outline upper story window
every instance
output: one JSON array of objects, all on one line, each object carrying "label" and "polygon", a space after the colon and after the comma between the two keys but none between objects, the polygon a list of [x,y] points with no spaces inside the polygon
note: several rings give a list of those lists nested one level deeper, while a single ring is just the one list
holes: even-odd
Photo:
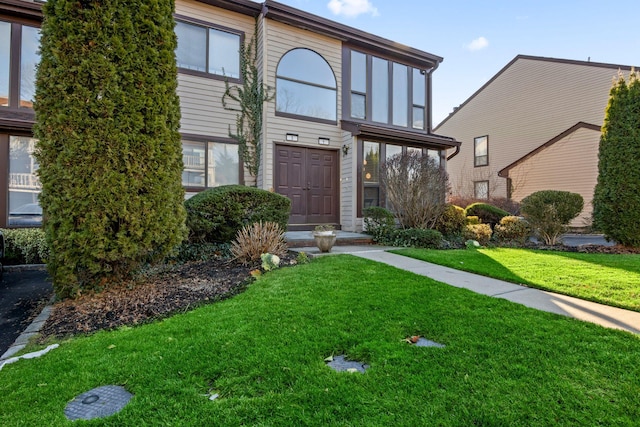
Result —
[{"label": "upper story window", "polygon": [[177,20],[175,30],[178,40],[176,52],[177,65],[180,69],[218,76],[223,76],[236,79],[240,79],[240,49],[242,38],[240,33],[185,22]]},{"label": "upper story window", "polygon": [[278,65],[276,75],[276,112],[281,113],[335,123],[337,119],[337,85],[335,76],[330,66],[324,58],[315,52],[305,48],[296,48],[286,53],[281,59]]},{"label": "upper story window", "polygon": [[483,166],[488,166],[488,136],[483,136],[474,138],[474,167]]},{"label": "upper story window", "polygon": [[426,71],[357,51],[351,50],[348,55],[350,65],[349,96],[345,110],[351,118],[381,123],[406,128],[425,129],[426,117],[426,87]]},{"label": "upper story window", "polygon": [[36,67],[40,59],[39,52],[40,32],[38,28],[13,22],[0,21],[0,107],[21,108],[19,107],[32,108],[35,91],[35,77]]}]

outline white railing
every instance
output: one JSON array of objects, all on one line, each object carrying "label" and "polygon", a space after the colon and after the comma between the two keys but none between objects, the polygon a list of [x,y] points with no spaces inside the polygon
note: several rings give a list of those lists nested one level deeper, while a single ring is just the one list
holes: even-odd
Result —
[{"label": "white railing", "polygon": [[9,173],[9,189],[20,189],[41,190],[41,184],[37,175],[30,173]]},{"label": "white railing", "polygon": [[183,163],[185,168],[191,168],[204,169],[205,161],[203,160],[205,160],[203,156],[195,155],[183,155]]}]

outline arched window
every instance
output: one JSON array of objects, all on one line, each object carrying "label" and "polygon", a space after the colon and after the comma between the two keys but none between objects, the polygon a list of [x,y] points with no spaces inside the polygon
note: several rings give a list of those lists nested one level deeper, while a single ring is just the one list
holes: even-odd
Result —
[{"label": "arched window", "polygon": [[337,86],[334,74],[330,66],[322,56],[308,49],[298,48],[286,53],[281,59],[276,71],[276,112],[336,122],[337,118]]}]

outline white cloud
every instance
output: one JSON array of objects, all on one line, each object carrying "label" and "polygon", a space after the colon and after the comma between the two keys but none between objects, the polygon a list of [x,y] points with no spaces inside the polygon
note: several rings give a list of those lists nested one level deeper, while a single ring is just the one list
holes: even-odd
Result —
[{"label": "white cloud", "polygon": [[378,16],[377,8],[368,0],[330,0],[327,7],[336,15],[343,15],[349,17],[355,17],[359,15],[368,13],[374,16]]},{"label": "white cloud", "polygon": [[476,39],[475,39],[470,43],[466,45],[465,44],[465,48],[471,51],[476,51],[481,50],[489,46],[489,41],[484,37],[482,36]]}]

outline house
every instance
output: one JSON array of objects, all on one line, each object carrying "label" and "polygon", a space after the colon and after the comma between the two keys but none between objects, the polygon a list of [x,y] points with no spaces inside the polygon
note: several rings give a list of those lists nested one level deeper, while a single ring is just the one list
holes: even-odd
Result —
[{"label": "house", "polygon": [[448,162],[452,195],[467,198],[508,198],[518,202],[531,193],[542,190],[563,190],[581,194],[585,202],[584,209],[571,225],[575,227],[590,226],[592,207],[591,202],[598,173],[598,146],[610,90],[619,70],[627,74],[632,67],[600,63],[518,55],[434,129],[438,132],[452,136],[461,143],[459,154]]},{"label": "house", "polygon": [[[320,223],[333,224],[345,230],[360,230],[362,226],[362,208],[384,204],[379,179],[380,159],[405,150],[418,150],[446,165],[446,150],[460,146],[456,140],[433,133],[431,119],[431,77],[443,58],[305,12],[270,0],[260,3],[247,0],[177,0],[175,9],[179,93],[182,115],[180,132],[182,137],[184,166],[183,184],[189,196],[210,187],[233,183],[250,184],[285,195],[293,201],[289,229],[309,229]],[[31,130],[35,117],[30,103],[33,96],[33,66],[37,62],[38,26],[41,19],[41,4],[32,1],[0,0],[0,166],[9,172],[0,178],[0,226],[20,226],[22,209],[36,208],[39,187],[31,154],[34,145]],[[239,49],[257,33],[258,69],[266,85],[273,89],[274,99],[264,104],[260,169],[254,178],[240,162],[237,142],[228,135],[235,129],[236,112],[222,108],[225,79],[232,85],[241,85]]]}]

